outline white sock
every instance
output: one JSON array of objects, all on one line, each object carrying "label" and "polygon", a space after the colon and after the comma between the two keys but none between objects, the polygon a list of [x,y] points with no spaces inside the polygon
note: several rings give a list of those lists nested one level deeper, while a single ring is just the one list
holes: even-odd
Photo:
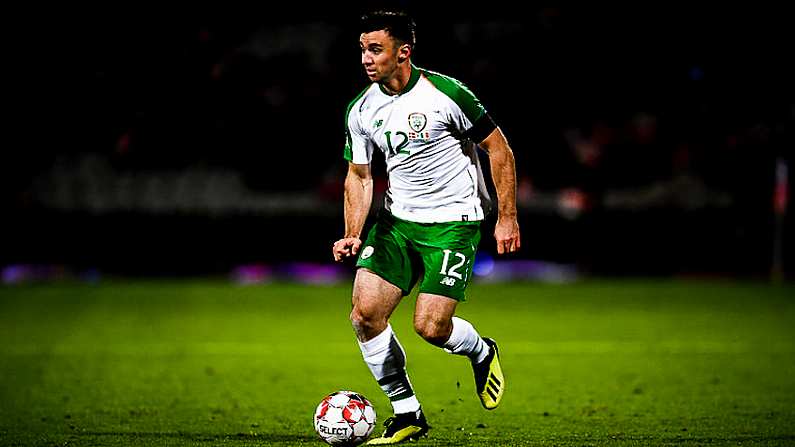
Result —
[{"label": "white sock", "polygon": [[420,409],[420,404],[416,397],[417,396],[412,395],[411,397],[404,399],[391,402],[393,407],[394,414],[399,414],[403,413],[416,412]]},{"label": "white sock", "polygon": [[384,331],[372,339],[359,344],[364,360],[384,392],[391,401],[395,414],[417,411],[420,407],[408,377],[405,367],[406,355],[389,324]]},{"label": "white sock", "polygon": [[473,363],[480,363],[486,358],[489,352],[489,347],[483,340],[473,326],[467,321],[457,317],[452,317],[453,328],[450,336],[443,346],[444,350],[450,353],[458,355],[464,355],[470,358]]}]

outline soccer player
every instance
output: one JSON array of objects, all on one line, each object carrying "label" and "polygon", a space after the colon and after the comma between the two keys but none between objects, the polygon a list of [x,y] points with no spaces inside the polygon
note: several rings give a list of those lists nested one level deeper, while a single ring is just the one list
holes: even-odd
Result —
[{"label": "soccer player", "polygon": [[[394,444],[424,436],[429,428],[405,368],[405,353],[389,323],[390,316],[403,297],[419,282],[414,319],[415,330],[422,338],[452,354],[470,358],[478,396],[486,410],[498,407],[506,387],[496,341],[481,337],[471,323],[454,315],[458,302],[465,300],[465,289],[471,277],[487,197],[476,152],[475,143],[488,153],[499,205],[495,233],[498,254],[514,252],[521,248],[515,201],[516,179],[514,157],[505,137],[470,90],[456,79],[414,66],[411,59],[415,44],[415,23],[409,16],[401,12],[379,11],[362,16],[360,32],[361,62],[371,84],[350,103],[345,114],[346,138],[344,157],[349,161],[344,200],[345,236],[333,244],[333,256],[337,262],[358,255],[350,318],[365,362],[392,404],[395,416],[387,419],[382,437],[370,440],[369,445]],[[370,166],[372,152],[377,149],[385,154],[389,182],[384,208],[362,244],[362,230],[371,205],[373,188]]]}]

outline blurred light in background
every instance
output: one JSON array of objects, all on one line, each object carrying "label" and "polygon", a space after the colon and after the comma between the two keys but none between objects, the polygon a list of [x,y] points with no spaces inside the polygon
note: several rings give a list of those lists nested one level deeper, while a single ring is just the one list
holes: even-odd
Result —
[{"label": "blurred light in background", "polygon": [[473,270],[475,277],[475,281],[491,283],[513,281],[532,281],[562,283],[576,281],[579,276],[576,267],[568,265],[538,260],[496,260],[487,253],[479,252]]}]

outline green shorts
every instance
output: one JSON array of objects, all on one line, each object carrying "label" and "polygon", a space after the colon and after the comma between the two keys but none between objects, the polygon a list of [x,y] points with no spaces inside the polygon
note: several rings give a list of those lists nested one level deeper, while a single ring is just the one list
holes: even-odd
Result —
[{"label": "green shorts", "polygon": [[363,245],[356,266],[368,269],[401,289],[404,296],[408,295],[419,279],[419,292],[435,294],[449,297],[459,301],[465,301],[465,290],[471,279],[476,250],[480,240],[480,222],[416,223],[397,218],[384,210],[379,215],[376,223],[370,231],[366,241]]}]

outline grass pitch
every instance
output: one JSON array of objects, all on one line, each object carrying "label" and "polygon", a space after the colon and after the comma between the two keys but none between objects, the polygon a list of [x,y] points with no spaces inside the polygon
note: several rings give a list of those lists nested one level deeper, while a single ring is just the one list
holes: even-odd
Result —
[{"label": "grass pitch", "polygon": [[[469,362],[426,344],[411,329],[412,296],[404,300],[393,318],[393,326],[407,351],[410,376],[432,427],[429,437],[416,445],[632,446],[637,445],[795,445],[795,288],[743,282],[633,281],[588,281],[566,285],[522,284],[474,284],[458,314],[499,342],[508,385],[502,406],[491,413],[482,409],[474,393]],[[348,321],[350,286],[309,286],[282,284],[239,286],[220,281],[123,282],[29,285],[0,288],[0,445],[322,445],[313,432],[311,420],[316,405],[325,394],[340,389],[353,389],[366,395],[375,404],[380,424],[390,413],[390,406],[363,363]]]}]

